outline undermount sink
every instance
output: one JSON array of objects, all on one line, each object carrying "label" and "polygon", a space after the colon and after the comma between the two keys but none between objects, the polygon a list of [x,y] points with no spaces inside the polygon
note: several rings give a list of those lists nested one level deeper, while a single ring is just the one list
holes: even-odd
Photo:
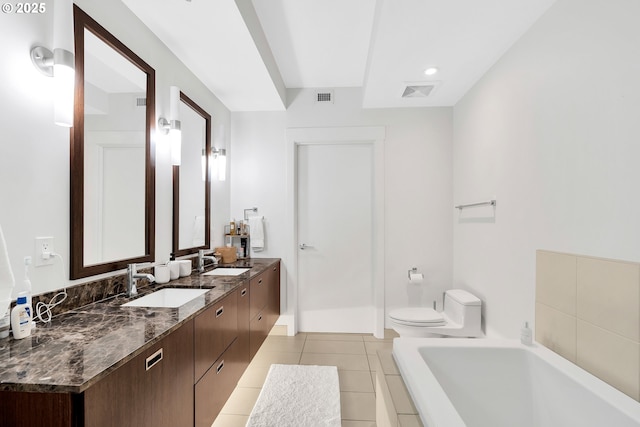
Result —
[{"label": "undermount sink", "polygon": [[250,268],[226,268],[223,267],[219,268],[215,268],[215,269],[202,274],[208,276],[237,276],[242,274],[250,270]]},{"label": "undermount sink", "polygon": [[209,291],[209,289],[172,288],[165,288],[129,302],[122,305],[124,307],[149,307],[172,308],[177,308],[193,300]]}]

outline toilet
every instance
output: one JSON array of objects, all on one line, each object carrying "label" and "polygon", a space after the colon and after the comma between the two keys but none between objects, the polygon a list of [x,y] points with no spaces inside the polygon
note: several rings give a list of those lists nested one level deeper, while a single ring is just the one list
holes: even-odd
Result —
[{"label": "toilet", "polygon": [[445,291],[443,312],[438,312],[432,308],[422,307],[411,307],[392,310],[389,314],[390,326],[402,337],[479,337],[483,335],[481,329],[481,300],[466,291],[459,289]]}]

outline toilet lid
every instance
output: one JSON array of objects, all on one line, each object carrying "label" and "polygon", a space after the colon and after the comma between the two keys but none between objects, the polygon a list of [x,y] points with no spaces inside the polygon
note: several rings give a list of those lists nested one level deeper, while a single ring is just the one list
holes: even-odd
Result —
[{"label": "toilet lid", "polygon": [[419,324],[423,326],[441,326],[447,324],[442,315],[431,308],[421,307],[407,307],[409,308],[404,308],[393,310],[389,313],[389,317],[394,320],[406,324]]}]

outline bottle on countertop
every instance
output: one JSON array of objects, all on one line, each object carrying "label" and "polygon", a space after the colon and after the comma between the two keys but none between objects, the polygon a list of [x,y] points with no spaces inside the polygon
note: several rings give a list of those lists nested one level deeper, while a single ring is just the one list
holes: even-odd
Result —
[{"label": "bottle on countertop", "polygon": [[23,293],[18,297],[16,305],[11,312],[11,319],[12,331],[14,339],[21,339],[25,338],[31,334],[31,313],[28,305],[27,304],[27,296]]},{"label": "bottle on countertop", "polygon": [[32,263],[32,259],[31,256],[25,256],[24,259],[24,281],[23,279],[24,292],[26,293],[27,303],[32,321],[31,322],[31,329],[35,328],[35,321],[33,320],[33,316],[34,310],[33,312],[32,293],[32,286],[31,282],[29,278],[29,267]]},{"label": "bottle on countertop", "polygon": [[236,233],[236,227],[235,222],[236,221],[232,220],[230,222],[230,232],[229,230],[230,235],[235,235]]},{"label": "bottle on countertop", "polygon": [[523,327],[521,330],[521,343],[525,345],[532,345],[532,331],[529,327],[527,322],[525,322]]}]

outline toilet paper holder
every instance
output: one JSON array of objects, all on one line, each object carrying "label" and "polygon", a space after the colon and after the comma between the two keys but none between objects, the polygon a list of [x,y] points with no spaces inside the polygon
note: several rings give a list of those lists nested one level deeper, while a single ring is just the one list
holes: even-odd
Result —
[{"label": "toilet paper holder", "polygon": [[423,274],[418,272],[417,267],[416,269],[415,267],[408,270],[408,278],[410,283],[414,284],[418,284],[422,283],[424,279],[424,275]]}]

